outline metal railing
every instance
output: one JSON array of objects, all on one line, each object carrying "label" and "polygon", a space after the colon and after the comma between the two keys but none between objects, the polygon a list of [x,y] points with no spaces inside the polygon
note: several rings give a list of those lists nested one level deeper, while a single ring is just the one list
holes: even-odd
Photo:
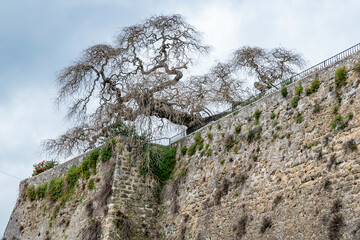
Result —
[{"label": "metal railing", "polygon": [[[265,94],[261,93],[257,95],[251,97],[235,108],[229,108],[221,113],[231,112],[235,110],[238,110],[247,105],[255,101],[260,99],[265,96],[278,90],[283,84],[288,83],[293,83],[315,72],[325,68],[338,62],[351,55],[352,55],[360,50],[360,43],[355,45],[327,59],[295,75],[276,84],[275,87],[266,90]],[[164,145],[169,145],[179,140],[187,135],[185,130],[171,137],[163,137],[158,139],[154,139],[149,142]]]}]

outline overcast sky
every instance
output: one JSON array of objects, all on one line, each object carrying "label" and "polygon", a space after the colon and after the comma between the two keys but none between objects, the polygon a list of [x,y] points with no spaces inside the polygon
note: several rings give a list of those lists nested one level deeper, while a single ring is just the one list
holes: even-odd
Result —
[{"label": "overcast sky", "polygon": [[[191,24],[204,34],[204,41],[213,47],[209,56],[199,61],[202,67],[191,71],[200,72],[217,60],[225,60],[232,51],[243,46],[257,46],[265,48],[284,47],[297,51],[306,59],[308,67],[360,42],[360,33],[357,26],[360,21],[360,0],[237,0],[170,1],[150,0],[50,0],[0,0],[0,190],[0,235],[4,230],[17,199],[19,179],[25,179],[31,175],[33,164],[44,159],[40,152],[39,144],[42,140],[55,137],[65,131],[64,112],[55,110],[53,104],[57,89],[55,83],[56,73],[77,59],[81,51],[93,44],[102,43],[112,43],[114,35],[124,27],[139,23],[150,16],[165,14],[181,14]],[[6,175],[3,171],[13,176]]]}]

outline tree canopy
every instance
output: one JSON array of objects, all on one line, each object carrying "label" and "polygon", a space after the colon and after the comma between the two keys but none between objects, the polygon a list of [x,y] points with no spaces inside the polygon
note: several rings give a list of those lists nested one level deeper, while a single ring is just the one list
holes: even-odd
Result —
[{"label": "tree canopy", "polygon": [[184,77],[184,72],[199,56],[208,54],[209,47],[202,41],[202,35],[179,15],[151,17],[140,24],[124,28],[116,37],[114,44],[98,44],[85,49],[80,58],[71,65],[62,70],[57,77],[59,88],[58,96],[56,102],[58,106],[68,105],[67,119],[73,122],[75,126],[56,139],[51,139],[44,141],[43,148],[48,154],[69,155],[77,152],[91,149],[99,145],[102,140],[110,135],[119,134],[126,135],[146,133],[150,134],[156,129],[160,129],[168,123],[180,126],[192,127],[212,116],[211,106],[221,103],[236,106],[245,99],[247,91],[243,86],[243,82],[233,74],[241,68],[248,69],[248,73],[256,75],[261,85],[267,87],[271,86],[275,81],[292,72],[291,64],[296,66],[300,65],[302,59],[282,49],[276,49],[270,53],[258,48],[244,48],[235,52],[232,60],[227,63],[218,63],[206,74],[199,76]]},{"label": "tree canopy", "polygon": [[253,75],[258,80],[254,83],[254,87],[262,93],[271,88],[277,88],[276,85],[280,81],[290,77],[295,73],[295,69],[301,69],[304,65],[304,61],[302,57],[298,54],[290,50],[282,48],[275,48],[269,51],[258,47],[242,47],[234,52],[232,62],[232,66],[236,69],[241,69],[248,73],[249,75]]}]

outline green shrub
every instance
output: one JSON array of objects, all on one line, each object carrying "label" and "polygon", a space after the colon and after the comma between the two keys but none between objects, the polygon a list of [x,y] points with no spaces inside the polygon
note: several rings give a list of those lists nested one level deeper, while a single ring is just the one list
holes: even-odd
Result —
[{"label": "green shrub", "polygon": [[345,67],[345,66],[338,68],[335,73],[335,84],[337,89],[341,88],[342,86],[346,85],[347,71]]},{"label": "green shrub", "polygon": [[334,114],[337,114],[339,109],[339,106],[335,105],[337,106],[334,106],[333,111]]},{"label": "green shrub", "polygon": [[208,149],[210,145],[208,144],[206,144],[205,149],[207,150]]},{"label": "green shrub", "polygon": [[85,158],[79,167],[79,171],[82,173],[84,173],[84,172],[89,170],[89,158],[86,158],[86,160]]},{"label": "green shrub", "polygon": [[303,120],[303,118],[301,114],[298,114],[296,121],[297,124],[300,124]]},{"label": "green shrub", "polygon": [[41,199],[45,197],[46,196],[47,184],[46,182],[45,184],[39,185],[36,189],[36,194],[38,199]]},{"label": "green shrub", "polygon": [[98,159],[100,155],[100,153],[98,149],[95,149],[91,151],[89,155],[89,164],[94,174],[96,174],[96,168]]},{"label": "green shrub", "polygon": [[213,134],[211,133],[207,133],[207,136],[209,140],[213,140]]},{"label": "green shrub", "polygon": [[224,159],[219,162],[221,163],[219,164],[224,165],[225,161]]},{"label": "green shrub", "polygon": [[309,96],[312,92],[311,88],[306,88],[305,91],[306,96]]},{"label": "green shrub", "polygon": [[211,156],[212,154],[212,149],[208,149],[208,151],[206,153],[207,156]]},{"label": "green shrub", "polygon": [[196,144],[192,144],[188,149],[188,151],[187,152],[189,157],[193,156],[196,152],[196,149],[197,145]]},{"label": "green shrub", "polygon": [[104,145],[101,150],[100,159],[103,163],[104,162],[108,161],[111,157],[113,149],[112,148],[112,143],[111,141],[107,141]]},{"label": "green shrub", "polygon": [[219,122],[217,125],[217,129],[220,130],[221,128],[221,126]]},{"label": "green shrub", "polygon": [[288,94],[288,91],[286,87],[284,85],[281,89],[281,93],[284,98],[286,98]]},{"label": "green shrub", "polygon": [[199,151],[203,149],[204,145],[205,144],[201,143],[198,145],[198,149]]},{"label": "green shrub", "polygon": [[83,177],[87,180],[90,178],[91,174],[89,170],[87,170],[83,172]]},{"label": "green shrub", "polygon": [[93,149],[89,154],[89,158],[92,159],[97,160],[100,154],[99,149],[95,148],[97,149]]},{"label": "green shrub", "polygon": [[176,147],[172,147],[172,148],[165,146],[152,146],[150,147],[149,148],[149,170],[152,175],[161,183],[165,182],[166,181],[171,177],[176,161]]},{"label": "green shrub", "polygon": [[331,127],[335,130],[336,130],[337,125],[336,121],[334,121],[331,123]]},{"label": "green shrub", "polygon": [[181,150],[180,150],[182,155],[184,156],[186,154],[187,150],[187,146],[186,145],[182,147]]},{"label": "green shrub", "polygon": [[94,179],[90,179],[90,181],[88,183],[88,189],[93,190],[95,187]]},{"label": "green shrub", "polygon": [[89,157],[85,159],[84,159],[80,166],[77,169],[79,176],[79,177],[81,176],[86,179],[90,179],[89,178],[91,174],[90,173],[89,167],[90,163]]},{"label": "green shrub", "polygon": [[346,125],[342,119],[341,115],[337,115],[339,116],[336,116],[335,120],[331,123],[331,125],[334,130],[339,129],[340,129],[344,130],[346,127]]},{"label": "green shrub", "polygon": [[320,86],[320,82],[319,78],[315,78],[311,83],[311,86],[310,87],[305,89],[306,94],[307,96],[311,94],[312,93],[317,92],[317,90],[318,90]]},{"label": "green shrub", "polygon": [[55,178],[51,180],[49,184],[47,193],[51,200],[56,201],[61,197],[62,197],[63,194],[64,178],[60,177],[59,178]]},{"label": "green shrub", "polygon": [[262,112],[263,111],[261,111],[258,109],[256,109],[253,115],[255,119],[255,120],[259,121],[260,116]]},{"label": "green shrub", "polygon": [[321,109],[320,105],[319,104],[315,104],[313,112],[315,113],[319,113]]},{"label": "green shrub", "polygon": [[277,114],[273,113],[270,115],[270,119],[275,119],[276,115]]},{"label": "green shrub", "polygon": [[204,140],[203,139],[200,133],[198,133],[194,136],[195,144],[197,145],[201,143],[203,143]]},{"label": "green shrub", "polygon": [[67,172],[65,179],[67,184],[68,190],[74,187],[79,177],[80,169],[78,169],[74,164]]},{"label": "green shrub", "polygon": [[242,128],[242,125],[240,124],[236,126],[235,129],[235,133],[240,133]]},{"label": "green shrub", "polygon": [[301,81],[298,86],[295,87],[295,94],[300,96],[303,91],[303,86],[301,85]]},{"label": "green shrub", "polygon": [[354,139],[350,139],[350,140],[344,143],[343,145],[346,151],[350,150],[353,151],[357,151],[358,149],[357,145]]},{"label": "green shrub", "polygon": [[317,92],[318,88],[319,90],[320,84],[319,78],[315,78],[311,83],[311,86],[312,92]]},{"label": "green shrub", "polygon": [[36,198],[36,193],[35,186],[32,184],[28,186],[27,189],[27,196],[30,201],[34,201]]},{"label": "green shrub", "polygon": [[291,100],[291,105],[294,109],[295,108],[298,106],[299,97],[297,96],[296,96]]}]

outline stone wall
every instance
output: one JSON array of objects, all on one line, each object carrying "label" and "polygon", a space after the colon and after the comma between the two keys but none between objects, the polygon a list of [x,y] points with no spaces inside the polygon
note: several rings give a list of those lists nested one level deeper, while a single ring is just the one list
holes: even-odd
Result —
[{"label": "stone wall", "polygon": [[[47,198],[30,201],[25,193],[29,184],[40,185],[56,177],[64,176],[72,165],[80,165],[89,154],[83,155],[34,177],[21,181],[19,198],[2,239],[197,239],[360,239],[360,161],[359,157],[360,129],[360,76],[352,68],[360,60],[360,52],[301,80],[304,89],[295,105],[293,89],[299,85],[299,81],[287,86],[288,94],[285,98],[277,91],[187,136],[173,145],[177,147],[177,160],[173,176],[160,190],[158,183],[148,176],[140,176],[139,167],[142,162],[142,150],[125,139],[117,139],[111,160],[97,164],[98,171],[88,179],[80,178],[75,189],[66,199],[55,202]],[[335,87],[334,78],[335,70],[344,65],[348,71],[347,84],[339,89]],[[315,78],[319,78],[320,88],[307,96],[304,92]],[[89,189],[88,184],[93,179],[96,189]],[[253,117],[257,109],[260,114],[258,120]]]},{"label": "stone wall", "polygon": [[[358,148],[360,141],[360,76],[351,69],[359,61],[360,52],[332,66],[311,75],[300,81],[305,91],[300,95],[297,107],[293,107],[291,103],[295,95],[294,89],[300,82],[287,86],[289,94],[285,99],[279,91],[272,94],[195,132],[178,143],[178,161],[174,175],[174,179],[167,184],[162,194],[161,216],[159,220],[162,228],[161,232],[165,239],[356,239],[360,239],[360,161]],[[346,85],[339,90],[337,96],[334,80],[335,70],[344,65],[349,72]],[[196,153],[192,156],[180,154],[182,146],[191,147],[197,134],[201,135],[203,144],[198,140]],[[320,81],[320,88],[315,92],[306,97],[305,90],[317,76]],[[339,114],[341,116],[346,128],[333,130],[331,124]],[[255,110],[261,110],[258,126],[253,117]],[[241,131],[236,131],[236,126],[241,126]],[[253,132],[253,138],[249,137],[249,132]],[[338,96],[343,99],[338,103]],[[339,106],[335,114],[335,106]]]},{"label": "stone wall", "polygon": [[[23,239],[21,240],[50,239],[118,239],[120,235],[138,239],[148,239],[156,234],[153,217],[156,212],[155,200],[153,195],[153,191],[155,182],[149,177],[139,175],[138,171],[141,160],[141,154],[125,139],[117,139],[112,156],[108,162],[98,162],[96,174],[93,172],[89,179],[82,177],[77,181],[74,191],[56,201],[51,200],[47,197],[31,201],[28,197],[26,191],[28,186],[33,185],[38,186],[58,177],[65,177],[68,170],[73,165],[78,166],[88,157],[89,153],[80,156],[36,176],[26,179],[20,183],[20,194],[2,239],[10,240]],[[90,190],[88,186],[90,181],[94,181],[95,188]]]},{"label": "stone wall", "polygon": [[157,183],[150,177],[141,176],[139,172],[139,167],[142,161],[141,150],[133,144],[125,143],[120,140],[117,144],[117,154],[116,158],[118,163],[114,172],[113,191],[112,197],[110,202],[109,215],[106,221],[105,239],[153,239],[157,234],[155,216],[157,212],[157,200],[154,196],[154,191]]}]

